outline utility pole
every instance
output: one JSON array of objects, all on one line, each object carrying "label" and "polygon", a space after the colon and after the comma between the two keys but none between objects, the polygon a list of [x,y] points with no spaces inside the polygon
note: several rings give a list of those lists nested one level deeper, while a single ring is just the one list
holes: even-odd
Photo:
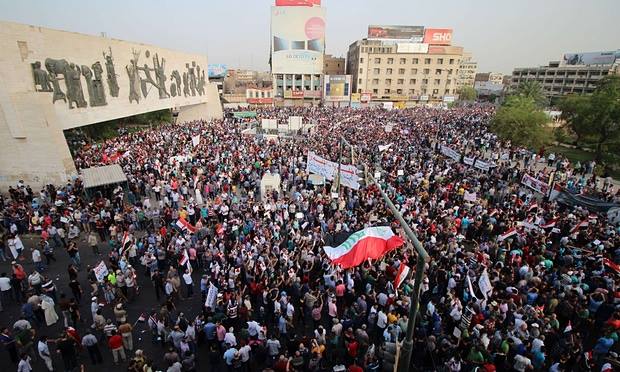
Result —
[{"label": "utility pole", "polygon": [[[405,220],[400,212],[395,206],[389,197],[383,190],[381,186],[368,169],[367,165],[363,163],[364,172],[368,184],[374,184],[379,191],[385,203],[396,218],[404,230],[407,237],[413,245],[418,255],[417,259],[414,283],[414,288],[411,294],[411,301],[406,335],[403,341],[403,344],[400,350],[399,360],[397,360],[398,372],[408,372],[410,368],[413,346],[413,338],[416,320],[419,308],[420,290],[424,275],[425,264],[429,261],[429,256],[416,235]],[[351,156],[354,157],[354,146],[349,143],[342,137],[340,141],[342,154],[342,145],[345,144],[351,148]]]}]

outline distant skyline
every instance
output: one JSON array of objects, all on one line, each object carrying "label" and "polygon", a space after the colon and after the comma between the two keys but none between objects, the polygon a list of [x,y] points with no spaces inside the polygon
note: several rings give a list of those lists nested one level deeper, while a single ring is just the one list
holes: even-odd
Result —
[{"label": "distant skyline", "polygon": [[[467,52],[471,52],[478,63],[478,72],[499,72],[509,75],[514,68],[543,65],[552,60],[559,60],[563,53],[613,50],[620,49],[620,3],[616,0],[521,0],[517,1],[501,0],[448,0],[440,2],[403,0],[322,0],[322,6],[326,8],[326,53],[345,57],[351,43],[366,36],[368,24],[401,24],[454,29],[453,45],[463,46]],[[91,2],[71,0],[57,0],[52,7],[45,2],[30,0],[0,0],[0,18],[4,20],[95,35],[105,32],[107,37],[151,44],[180,51],[207,54],[210,63],[222,63],[231,68],[244,68],[269,71],[270,8],[276,0],[244,0],[210,1],[187,0],[167,1],[146,0]]]}]

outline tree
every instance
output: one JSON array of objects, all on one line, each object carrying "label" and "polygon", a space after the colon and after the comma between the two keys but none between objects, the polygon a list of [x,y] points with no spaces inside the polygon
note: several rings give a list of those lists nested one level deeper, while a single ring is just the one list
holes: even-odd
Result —
[{"label": "tree", "polygon": [[515,91],[513,95],[532,99],[538,108],[542,108],[548,105],[548,99],[545,94],[544,90],[542,86],[539,82],[532,80],[528,80],[519,84]]},{"label": "tree", "polygon": [[617,142],[620,138],[620,77],[616,76],[609,76],[602,80],[591,96],[570,96],[565,98],[561,104],[562,114],[567,123],[568,127],[577,135],[580,140],[587,138],[592,140],[595,144],[596,160],[600,161],[604,152],[609,145]]},{"label": "tree", "polygon": [[477,97],[477,93],[475,89],[472,87],[467,86],[459,88],[457,92],[459,96],[459,100],[466,101],[474,101]]},{"label": "tree", "polygon": [[546,136],[544,130],[544,126],[548,121],[548,117],[536,104],[534,100],[528,97],[514,95],[509,97],[502,107],[499,108],[494,119],[491,124],[491,130],[504,140],[509,140],[516,145],[537,148],[543,145],[546,141]]}]

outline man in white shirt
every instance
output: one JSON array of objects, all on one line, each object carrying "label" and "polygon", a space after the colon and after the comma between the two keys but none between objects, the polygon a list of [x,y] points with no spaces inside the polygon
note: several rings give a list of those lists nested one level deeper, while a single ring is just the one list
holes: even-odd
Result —
[{"label": "man in white shirt", "polygon": [[2,273],[1,275],[0,273],[0,290],[1,298],[2,302],[6,303],[11,297],[11,291],[12,287],[10,282],[10,278],[7,277],[6,273]]},{"label": "man in white shirt", "polygon": [[187,298],[191,298],[193,295],[193,280],[191,275],[191,271],[188,269],[186,269],[184,274],[183,275],[183,279],[185,283],[187,292]]},{"label": "man in white shirt", "polygon": [[53,365],[49,348],[47,342],[47,336],[41,336],[41,337],[37,345],[38,353],[41,358],[45,363],[45,364],[49,371],[53,371]]},{"label": "man in white shirt", "polygon": [[21,356],[18,366],[17,372],[29,372],[33,371],[33,370],[30,364],[31,359],[26,353],[22,353]]}]

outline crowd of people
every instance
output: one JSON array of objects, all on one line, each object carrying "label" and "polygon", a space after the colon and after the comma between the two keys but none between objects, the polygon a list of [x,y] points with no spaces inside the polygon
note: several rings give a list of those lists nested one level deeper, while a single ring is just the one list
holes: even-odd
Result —
[{"label": "crowd of people", "polygon": [[[397,344],[406,336],[417,254],[410,242],[380,258],[346,270],[332,264],[322,248],[330,236],[353,233],[369,226],[389,226],[404,238],[401,227],[383,201],[377,188],[368,182],[358,190],[310,180],[306,168],[308,150],[332,161],[367,165],[416,234],[431,258],[424,271],[410,370],[481,371],[609,371],[618,368],[620,316],[620,226],[609,223],[606,216],[578,206],[565,206],[520,183],[524,174],[611,202],[618,202],[620,194],[610,179],[595,176],[593,163],[577,167],[558,155],[519,148],[497,138],[487,127],[495,112],[492,106],[476,105],[446,109],[419,107],[399,110],[304,107],[260,109],[257,116],[286,122],[290,116],[301,116],[311,132],[272,139],[242,132],[248,119],[227,119],[164,125],[81,147],[74,158],[77,169],[119,163],[128,177],[128,184],[105,188],[87,197],[80,177],[36,191],[21,181],[0,198],[4,236],[0,258],[12,264],[0,274],[1,305],[20,306],[21,320],[3,327],[0,341],[19,372],[32,370],[33,359],[41,359],[50,372],[59,358],[68,372],[82,364],[100,365],[106,352],[130,371],[196,371],[224,367],[231,371],[387,371],[393,369]],[[45,272],[65,255],[69,260],[66,285],[55,283]],[[161,348],[161,352],[148,354],[135,346],[133,338],[140,328],[150,333],[150,348]],[[281,183],[268,191],[260,188],[266,174],[279,174]],[[39,336],[35,330],[45,326],[63,329],[57,338]],[[400,285],[394,281],[402,263],[413,272]],[[137,302],[145,311],[130,320],[126,307]],[[138,294],[148,291],[155,294],[154,303],[143,303]],[[25,248],[22,237],[35,233],[35,245]],[[81,262],[85,249],[92,250],[95,262]],[[480,170],[465,158],[483,161],[491,167]],[[188,313],[183,304],[193,299],[201,305]],[[460,154],[460,158],[446,156],[444,147]],[[25,261],[33,264],[30,274],[24,269]],[[354,151],[341,145],[344,137]],[[78,276],[84,270],[87,282]]]}]

